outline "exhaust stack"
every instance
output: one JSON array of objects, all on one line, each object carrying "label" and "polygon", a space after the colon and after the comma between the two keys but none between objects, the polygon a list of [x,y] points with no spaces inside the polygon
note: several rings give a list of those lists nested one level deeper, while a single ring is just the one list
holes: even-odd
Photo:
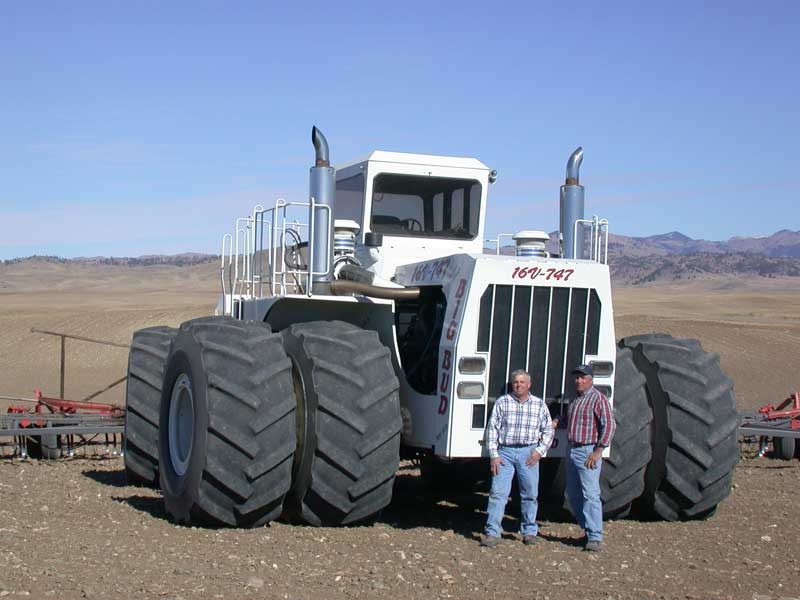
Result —
[{"label": "exhaust stack", "polygon": [[312,253],[311,264],[313,272],[318,273],[312,276],[312,294],[330,294],[330,284],[332,280],[333,244],[333,237],[330,232],[333,216],[333,208],[335,193],[335,169],[330,166],[328,143],[321,131],[315,125],[312,129],[312,140],[315,150],[315,166],[310,168],[309,197],[314,199],[315,207],[310,207],[309,223],[314,222],[313,239],[309,240]]},{"label": "exhaust stack", "polygon": [[565,184],[560,187],[560,224],[561,256],[565,258],[575,258],[580,259],[584,258],[583,227],[578,226],[578,237],[577,252],[575,252],[575,221],[584,219],[584,187],[579,184],[579,171],[583,156],[583,147],[578,147],[572,154],[567,162]]}]

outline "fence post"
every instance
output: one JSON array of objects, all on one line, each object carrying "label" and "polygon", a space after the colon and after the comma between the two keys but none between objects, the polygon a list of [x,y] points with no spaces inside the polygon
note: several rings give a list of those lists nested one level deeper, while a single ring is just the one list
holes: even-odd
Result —
[{"label": "fence post", "polygon": [[61,334],[60,339],[60,399],[64,399],[65,367],[65,336]]}]

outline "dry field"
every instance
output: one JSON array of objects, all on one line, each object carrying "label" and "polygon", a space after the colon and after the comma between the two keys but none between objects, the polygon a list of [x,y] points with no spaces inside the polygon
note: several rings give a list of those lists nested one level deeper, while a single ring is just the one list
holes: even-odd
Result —
[{"label": "dry field", "polygon": [[[588,557],[575,546],[576,525],[543,521],[541,542],[530,549],[511,536],[495,551],[479,549],[476,538],[484,520],[485,496],[477,494],[438,500],[421,486],[415,471],[407,465],[398,476],[393,504],[373,525],[340,529],[312,528],[279,523],[256,530],[209,530],[174,526],[165,519],[157,491],[126,486],[119,457],[45,462],[0,459],[0,598],[363,598],[382,597],[431,598],[737,598],[800,598],[800,538],[795,531],[800,462],[780,463],[764,459],[747,459],[737,468],[733,493],[709,521],[677,524],[621,521],[608,524],[606,552]],[[30,332],[31,327],[126,343],[135,329],[158,324],[174,324],[212,312],[219,282],[214,264],[191,267],[88,267],[42,262],[0,265],[0,395],[31,397],[34,386],[58,395],[58,340]],[[740,409],[781,399],[800,386],[800,280],[761,280],[746,282],[724,280],[686,285],[618,289],[614,295],[618,336],[655,331],[700,339],[706,349],[721,353],[723,367],[734,380]],[[81,398],[124,375],[127,356],[123,349],[67,341],[66,397]],[[104,396],[107,402],[123,402],[121,388]],[[516,526],[511,508],[506,530]]]}]

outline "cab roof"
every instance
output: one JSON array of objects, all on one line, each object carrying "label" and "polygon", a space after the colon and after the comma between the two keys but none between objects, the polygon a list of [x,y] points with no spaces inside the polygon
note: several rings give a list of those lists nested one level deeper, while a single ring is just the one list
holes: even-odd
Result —
[{"label": "cab roof", "polygon": [[337,165],[336,169],[341,169],[358,164],[368,162],[376,162],[410,164],[428,166],[449,167],[486,170],[490,169],[478,159],[472,158],[395,152],[377,150],[358,160],[352,161],[341,165]]}]

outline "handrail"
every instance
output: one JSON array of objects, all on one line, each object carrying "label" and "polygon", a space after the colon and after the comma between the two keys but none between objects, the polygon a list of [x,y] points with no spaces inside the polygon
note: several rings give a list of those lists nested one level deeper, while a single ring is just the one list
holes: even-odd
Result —
[{"label": "handrail", "polygon": [[496,246],[496,255],[500,255],[500,250],[501,248],[500,241],[502,237],[508,237],[513,239],[514,234],[506,233],[501,233],[495,238],[486,239],[483,241],[494,243]]},{"label": "handrail", "polygon": [[[601,219],[595,214],[592,219],[576,219],[573,225],[573,256],[578,257],[578,226],[588,225],[590,228],[590,255],[589,259],[603,264],[607,264],[608,258],[608,233],[609,223],[607,219]],[[601,255],[601,237],[603,250]]]},{"label": "handrail", "polygon": [[[313,267],[314,252],[319,250],[309,244],[307,259],[308,264],[301,270],[286,264],[286,246],[290,231],[302,242],[313,239],[313,231],[316,226],[316,208],[327,211],[328,239],[332,238],[333,225],[332,210],[330,206],[317,203],[314,197],[305,202],[288,202],[282,198],[276,199],[274,206],[269,209],[257,204],[249,216],[235,219],[235,233],[224,235],[222,240],[221,285],[223,295],[222,314],[233,314],[234,298],[243,297],[252,299],[264,297],[265,291],[271,295],[286,294],[291,286],[296,286],[311,297],[313,277],[329,273],[332,263],[332,257],[329,249],[325,249],[324,270],[315,271]],[[305,223],[295,217],[298,209],[307,209],[309,222]],[[227,283],[224,271],[228,268]],[[295,283],[289,284],[290,276]]]}]

